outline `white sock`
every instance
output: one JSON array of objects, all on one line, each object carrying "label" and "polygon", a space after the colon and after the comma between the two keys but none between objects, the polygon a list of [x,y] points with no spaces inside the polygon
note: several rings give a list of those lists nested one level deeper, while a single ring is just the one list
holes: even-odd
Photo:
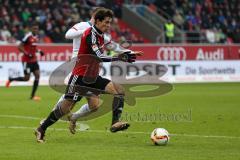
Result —
[{"label": "white sock", "polygon": [[91,111],[88,105],[89,104],[84,104],[79,110],[73,113],[71,118],[72,120],[76,120],[81,117],[83,117],[89,114]]}]

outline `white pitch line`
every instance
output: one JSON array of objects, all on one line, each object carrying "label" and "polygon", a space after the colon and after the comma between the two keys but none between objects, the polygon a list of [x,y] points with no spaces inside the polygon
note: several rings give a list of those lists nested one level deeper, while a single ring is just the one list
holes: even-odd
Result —
[{"label": "white pitch line", "polygon": [[[34,117],[28,116],[14,115],[0,115],[0,118],[12,118],[21,119],[36,120],[42,120],[45,118]],[[65,121],[60,119],[59,121],[62,122],[67,122]]]},{"label": "white pitch line", "polygon": [[[222,136],[206,135],[198,135],[182,134],[170,134],[170,136],[178,136],[191,137],[208,138],[216,138],[233,139],[240,139],[240,137],[228,136]],[[37,128],[22,126],[0,126],[0,129],[29,129],[34,130]],[[124,134],[143,134],[150,135],[150,133],[148,132],[139,132],[129,131],[125,131],[123,132],[119,132],[117,133]],[[83,132],[100,133],[111,133],[110,131],[104,130],[106,131],[102,130],[88,130],[82,131],[82,130],[80,131],[79,129],[79,132]],[[68,131],[68,129],[62,128],[49,128],[49,130],[58,131]]]},{"label": "white pitch line", "polygon": [[28,116],[12,115],[0,115],[1,118],[11,118],[24,119],[37,120],[41,120],[41,118]]},{"label": "white pitch line", "polygon": [[[232,136],[227,136],[209,135],[204,135],[186,134],[177,134],[173,133],[175,134],[169,134],[172,136],[178,136],[191,137],[208,138],[217,138],[234,139],[240,139],[240,137]],[[37,120],[41,120],[42,118],[26,116],[10,115],[0,115],[0,117],[7,118],[15,118],[26,119]],[[0,126],[0,129],[29,129],[33,130],[37,128],[35,128],[24,126]],[[88,130],[82,131],[84,130],[79,130],[79,132],[84,132],[101,133],[111,133],[110,131],[106,130]],[[146,134],[150,135],[150,132],[146,132],[132,131],[125,131],[123,132],[119,132],[117,133],[128,134]],[[49,130],[60,131],[68,131],[68,129],[62,128],[49,128]],[[62,121],[61,119],[61,122],[65,122],[67,121]]]}]

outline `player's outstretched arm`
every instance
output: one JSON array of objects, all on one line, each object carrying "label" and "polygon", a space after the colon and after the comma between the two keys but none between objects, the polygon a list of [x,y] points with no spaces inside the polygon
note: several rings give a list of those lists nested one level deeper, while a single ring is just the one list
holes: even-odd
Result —
[{"label": "player's outstretched arm", "polygon": [[116,56],[107,56],[102,53],[102,51],[99,46],[97,42],[97,38],[95,33],[93,31],[93,33],[88,35],[86,39],[88,47],[89,47],[92,53],[92,54],[97,56],[104,62],[121,61],[127,62],[131,63],[136,61],[137,56],[140,56],[144,53],[141,51],[131,51],[129,50],[121,53]]},{"label": "player's outstretched arm", "polygon": [[117,56],[120,61],[131,63],[135,62],[138,56],[142,56],[143,54],[143,52],[141,51],[128,51],[117,55]]}]

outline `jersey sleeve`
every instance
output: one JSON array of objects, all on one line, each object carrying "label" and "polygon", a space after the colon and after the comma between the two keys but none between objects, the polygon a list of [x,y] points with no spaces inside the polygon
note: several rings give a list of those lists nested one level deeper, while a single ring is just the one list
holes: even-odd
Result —
[{"label": "jersey sleeve", "polygon": [[83,25],[85,24],[81,22],[75,25],[66,32],[65,37],[67,39],[72,39],[80,37],[83,33],[88,27],[85,25]]},{"label": "jersey sleeve", "polygon": [[116,61],[119,59],[117,57],[113,57],[104,55],[101,49],[103,48],[98,45],[96,33],[93,31],[88,35],[87,35],[86,39],[89,50],[90,48],[91,54],[95,55],[100,58],[103,62],[107,62]]}]

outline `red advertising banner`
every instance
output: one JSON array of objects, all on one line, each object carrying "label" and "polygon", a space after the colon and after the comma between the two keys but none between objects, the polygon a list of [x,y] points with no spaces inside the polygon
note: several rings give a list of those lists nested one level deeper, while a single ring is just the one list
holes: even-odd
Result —
[{"label": "red advertising banner", "polygon": [[[139,45],[133,45],[130,49],[144,52],[144,55],[137,60],[150,60],[171,61],[197,60],[211,61],[220,60],[240,60],[240,45],[165,45],[161,44],[157,45],[147,44],[143,44]],[[37,47],[45,52],[45,56],[41,57],[38,57],[39,61],[65,61],[70,59],[72,52],[72,48],[71,44],[58,44],[44,45],[42,44]],[[16,45],[0,45],[0,62],[6,62],[21,61],[21,54],[18,50]]]},{"label": "red advertising banner", "polygon": [[151,60],[174,61],[189,60],[235,60],[239,59],[240,61],[240,45],[157,45],[152,45],[142,46],[138,45],[131,48],[134,50],[141,50],[145,53],[143,57],[141,57],[141,60],[146,60],[144,59]]},{"label": "red advertising banner", "polygon": [[[55,45],[40,45],[39,44],[38,49],[41,49],[45,54],[45,55],[41,57],[42,56],[38,55],[38,60],[41,61],[65,61],[70,59],[72,55],[72,48],[71,44],[67,45],[62,45],[64,44],[59,45],[53,44]],[[0,45],[0,62],[2,62],[21,61],[21,59],[22,53],[19,52],[17,46],[15,45]]]}]

